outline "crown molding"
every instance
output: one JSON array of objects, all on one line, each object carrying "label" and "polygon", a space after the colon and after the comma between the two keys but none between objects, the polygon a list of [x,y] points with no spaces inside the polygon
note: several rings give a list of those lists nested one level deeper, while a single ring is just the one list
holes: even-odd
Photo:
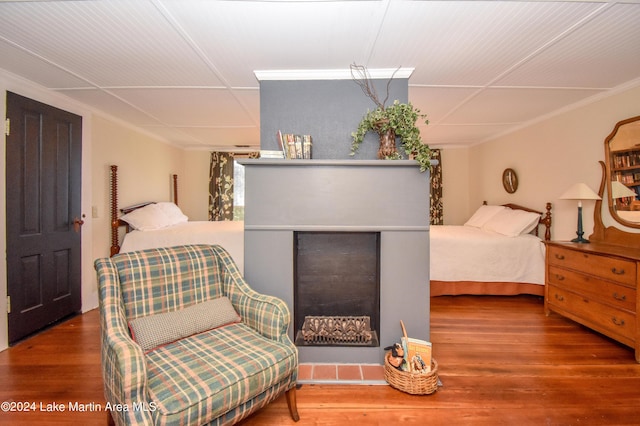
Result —
[{"label": "crown molding", "polygon": [[[279,80],[351,80],[353,77],[350,69],[321,69],[317,70],[255,70],[254,73],[258,81]],[[369,76],[373,79],[380,79],[399,78],[409,78],[412,74],[415,68],[404,68],[375,69],[367,69]]]}]

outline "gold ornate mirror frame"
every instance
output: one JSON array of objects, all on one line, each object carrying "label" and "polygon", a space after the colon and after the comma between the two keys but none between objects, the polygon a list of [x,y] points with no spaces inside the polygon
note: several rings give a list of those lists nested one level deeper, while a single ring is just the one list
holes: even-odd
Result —
[{"label": "gold ornate mirror frame", "polygon": [[[606,199],[612,218],[621,225],[631,228],[640,229],[640,221],[626,220],[619,215],[622,211],[640,215],[640,211],[633,210],[632,203],[637,196],[628,198],[629,205],[624,204],[623,210],[612,195],[612,190],[614,179],[622,183],[626,178],[620,179],[625,175],[640,174],[640,116],[636,116],[617,123],[610,135],[605,140],[605,161],[599,161],[602,168],[602,178],[599,190],[600,200],[596,201],[594,212],[594,233],[588,238],[593,242],[600,242],[628,247],[640,247],[640,233],[629,232],[614,226],[605,227],[602,218],[602,205],[606,188],[607,195]],[[616,156],[623,157],[627,155],[638,155],[637,164],[631,161],[631,156],[628,164],[624,164],[626,160],[621,161]],[[634,179],[624,185],[631,187],[640,186],[640,179]],[[634,217],[630,213],[628,217]]]},{"label": "gold ornate mirror frame", "polygon": [[624,226],[640,229],[640,170],[640,116],[636,116],[617,123],[610,135],[605,140],[605,158],[606,164],[605,173],[608,205],[612,218]]}]

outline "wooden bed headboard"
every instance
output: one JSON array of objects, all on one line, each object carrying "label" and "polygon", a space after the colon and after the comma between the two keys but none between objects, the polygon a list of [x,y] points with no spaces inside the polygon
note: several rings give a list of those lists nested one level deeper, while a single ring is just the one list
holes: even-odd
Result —
[{"label": "wooden bed headboard", "polygon": [[[153,202],[145,202],[130,206],[125,207],[121,209],[118,208],[118,165],[110,165],[110,204],[111,226],[111,238],[110,257],[120,252],[119,237],[119,231],[120,227],[126,227],[127,233],[130,229],[126,222],[120,220],[120,215],[126,214]],[[177,174],[172,174],[173,201],[178,206],[178,195]]]},{"label": "wooden bed headboard", "polygon": [[[538,229],[540,225],[545,226],[544,240],[548,242],[551,238],[551,232],[552,218],[551,211],[552,205],[549,201],[546,204],[546,213],[541,212],[537,210],[511,203],[503,204],[503,206],[516,210],[521,210],[538,214],[541,216],[538,225],[533,232],[537,236],[539,236],[539,231]],[[483,204],[487,206],[487,201],[484,201]]]}]

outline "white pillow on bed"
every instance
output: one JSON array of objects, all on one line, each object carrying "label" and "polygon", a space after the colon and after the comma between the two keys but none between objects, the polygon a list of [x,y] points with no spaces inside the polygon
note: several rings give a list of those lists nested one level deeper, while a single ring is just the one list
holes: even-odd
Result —
[{"label": "white pillow on bed", "polygon": [[161,229],[180,223],[186,222],[189,218],[183,214],[176,204],[168,202],[163,202],[159,203],[153,203],[132,211],[120,217],[120,219],[128,223],[134,229],[142,231],[147,231]]},{"label": "white pillow on bed", "polygon": [[170,225],[174,225],[180,223],[188,222],[188,218],[175,203],[171,202],[159,202],[155,204],[160,208],[160,209],[167,217],[168,221]]},{"label": "white pillow on bed", "polygon": [[529,233],[538,225],[540,218],[540,214],[514,209],[506,208],[489,219],[482,228],[486,230],[502,234],[506,236],[513,237]]},{"label": "white pillow on bed", "polygon": [[167,217],[156,204],[150,204],[132,211],[120,217],[120,219],[126,222],[134,229],[142,231],[160,229],[166,227],[168,222]]},{"label": "white pillow on bed", "polygon": [[481,205],[476,211],[468,221],[463,225],[472,227],[481,228],[493,217],[501,211],[502,211],[508,208],[504,206],[494,205]]}]

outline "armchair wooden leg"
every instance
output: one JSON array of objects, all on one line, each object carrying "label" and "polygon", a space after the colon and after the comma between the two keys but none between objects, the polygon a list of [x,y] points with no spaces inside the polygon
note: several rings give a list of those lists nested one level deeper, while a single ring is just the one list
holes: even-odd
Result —
[{"label": "armchair wooden leg", "polygon": [[295,422],[299,421],[299,415],[297,410],[296,389],[295,385],[294,387],[285,392],[286,399],[289,411],[292,418]]},{"label": "armchair wooden leg", "polygon": [[107,425],[110,426],[115,426],[115,422],[112,415],[110,411],[107,410],[106,412],[107,416]]}]

